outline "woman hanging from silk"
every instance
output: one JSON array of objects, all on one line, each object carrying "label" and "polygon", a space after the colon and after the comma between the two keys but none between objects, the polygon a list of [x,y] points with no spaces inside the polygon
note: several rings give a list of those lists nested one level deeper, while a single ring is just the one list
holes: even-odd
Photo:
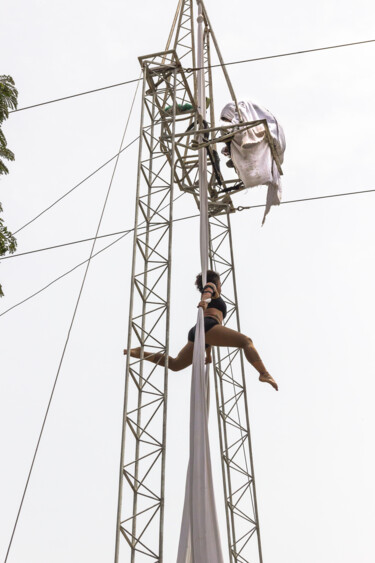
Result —
[{"label": "woman hanging from silk", "polygon": [[[211,363],[211,346],[242,348],[248,362],[259,372],[259,380],[270,384],[277,391],[278,385],[266,369],[251,339],[247,336],[223,325],[227,310],[225,302],[221,297],[221,283],[219,275],[211,270],[207,270],[207,283],[203,288],[201,273],[197,276],[195,284],[202,295],[198,307],[202,307],[204,311],[204,320],[206,351],[206,363]],[[173,371],[180,371],[192,364],[195,334],[195,326],[189,330],[187,344],[182,348],[176,357],[168,356],[168,368]],[[165,355],[144,350],[144,359],[158,365],[165,367]],[[130,349],[130,357],[141,358],[141,347]],[[123,354],[127,354],[126,348]]]}]

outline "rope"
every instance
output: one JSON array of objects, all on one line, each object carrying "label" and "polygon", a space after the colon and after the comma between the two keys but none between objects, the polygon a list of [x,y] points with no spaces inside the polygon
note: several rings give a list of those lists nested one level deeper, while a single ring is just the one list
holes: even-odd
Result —
[{"label": "rope", "polygon": [[[304,54],[334,49],[365,44],[371,43],[375,42],[375,38],[371,40],[368,40],[355,42],[317,48],[278,54],[248,59],[230,62],[221,64],[212,65],[208,68],[216,68],[218,67],[234,65],[271,59]],[[199,70],[199,67],[191,69],[184,69],[186,72],[194,70]]]},{"label": "rope", "polygon": [[[375,42],[375,38],[371,40],[369,40],[347,43],[311,49],[278,54],[242,60],[226,63],[206,66],[205,69],[246,63],[284,57],[304,54],[340,48],[366,44]],[[14,110],[13,110],[8,113],[13,113],[27,110],[77,97],[128,84],[136,82],[142,79],[133,79],[128,81],[106,86],[99,88],[51,100],[39,103]],[[185,72],[190,72],[193,70],[199,70],[199,68],[185,68]]]},{"label": "rope", "polygon": [[[0,317],[4,315],[25,302],[31,299],[42,292],[67,275],[71,273],[81,266],[88,262],[88,260],[85,260],[59,276],[40,289],[21,301],[12,306],[4,311],[5,312],[0,313]],[[128,234],[134,231],[134,228],[122,232],[125,233],[114,241],[109,244],[99,251],[92,255],[91,259],[95,257],[109,248],[123,238]],[[104,235],[85,240],[96,240],[108,236],[116,235],[121,233],[121,231],[118,233],[112,233],[108,235]],[[193,215],[173,220],[176,222],[189,219],[197,216],[198,215]],[[163,227],[161,226],[157,226],[153,229],[150,229],[150,233],[151,232]],[[185,194],[185,192],[175,198],[174,201],[175,202]],[[146,228],[145,221],[139,226],[145,228]],[[84,242],[82,241],[77,241],[69,244],[74,244],[77,242]],[[17,255],[6,257],[9,258],[16,257]],[[161,212],[167,205],[160,209]],[[60,246],[66,246],[64,245],[57,245]],[[48,249],[41,249],[43,250],[49,250]]]},{"label": "rope", "polygon": [[[0,261],[6,260],[31,254],[64,247],[90,241],[95,238],[88,238],[74,241],[60,244],[39,249],[32,250],[3,257],[0,258]],[[374,193],[375,189],[368,190],[365,190],[350,192],[307,198],[294,200],[288,200],[280,203],[281,205],[291,203],[303,202],[323,199],[368,193]],[[110,233],[96,237],[98,239],[124,234],[127,234],[133,231],[134,229],[127,230]],[[240,211],[261,207],[265,207],[264,203],[259,205],[247,206],[240,206],[234,209]],[[193,218],[199,217],[198,213],[193,215],[175,219],[172,222],[177,222]],[[63,274],[62,277],[67,274]],[[83,261],[80,265],[84,263]]]},{"label": "rope", "polygon": [[[279,204],[282,205],[293,203],[311,201],[339,197],[369,193],[375,192],[375,189],[370,189],[368,190],[364,190],[352,192],[348,192],[336,194],[306,198],[292,200],[283,201]],[[240,206],[236,208],[237,211],[241,211],[256,208],[265,207],[265,204],[258,204],[260,205],[246,206]]]},{"label": "rope", "polygon": [[51,100],[39,103],[10,111],[9,113],[13,113],[22,111],[42,106],[61,101],[89,94],[98,92],[100,91],[117,87],[140,81],[141,79],[132,79],[127,81],[114,84],[82,92]]},{"label": "rope", "polygon": [[116,158],[139,139],[139,135],[125,147],[123,148],[116,154],[98,168],[77,184],[67,192],[46,208],[37,215],[22,226],[13,233],[14,235],[18,233],[48,211],[63,199],[102,169]]},{"label": "rope", "polygon": [[114,167],[109,185],[104,202],[93,242],[87,264],[81,284],[67,335],[60,360],[52,389],[44,417],[31,464],[18,511],[15,523],[12,532],[5,559],[4,563],[7,562],[20,515],[27,490],[43,433],[59,376],[76,315],[92,258],[96,242],[96,238],[98,235],[110,193],[120,154],[127,130],[138,90],[139,83],[138,82],[135,92],[125,127],[116,161]]},{"label": "rope", "polygon": [[[4,311],[5,312],[0,313],[0,317],[4,315],[12,310],[36,296],[51,286],[55,283],[74,271],[81,266],[87,263],[101,253],[115,244],[124,237],[135,229],[131,229],[114,241],[113,241],[102,249],[92,255],[91,258],[85,260],[81,262],[69,270],[59,276],[37,291],[22,300]],[[86,239],[89,240],[96,240],[101,237],[97,237],[92,239]]]},{"label": "rope", "polygon": [[[14,258],[31,254],[64,247],[77,244],[94,240],[95,236],[90,238],[88,238],[60,244],[39,249],[32,250],[21,253],[19,253],[0,258],[0,261],[3,260]],[[127,234],[135,229],[130,229],[126,231],[120,231],[103,235],[96,237],[97,241],[99,239],[117,235],[126,233]]]}]

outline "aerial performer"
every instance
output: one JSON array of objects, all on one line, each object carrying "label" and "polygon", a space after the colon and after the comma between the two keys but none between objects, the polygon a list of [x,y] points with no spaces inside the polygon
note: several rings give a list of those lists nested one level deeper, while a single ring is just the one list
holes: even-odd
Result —
[{"label": "aerial performer", "polygon": [[[226,303],[221,296],[221,283],[219,275],[211,270],[207,270],[207,284],[203,287],[201,273],[196,278],[195,285],[202,295],[198,307],[203,308],[206,352],[206,363],[212,363],[211,352],[211,346],[241,348],[247,360],[259,372],[259,380],[270,384],[277,391],[279,386],[266,369],[250,338],[239,332],[222,325],[227,313]],[[173,371],[180,371],[192,364],[195,334],[196,326],[189,330],[187,344],[182,348],[176,358],[168,356],[168,368]],[[144,350],[144,359],[160,366],[165,366],[165,354],[152,352]],[[141,358],[141,347],[130,349],[130,357]],[[123,354],[127,354],[126,348]]]}]

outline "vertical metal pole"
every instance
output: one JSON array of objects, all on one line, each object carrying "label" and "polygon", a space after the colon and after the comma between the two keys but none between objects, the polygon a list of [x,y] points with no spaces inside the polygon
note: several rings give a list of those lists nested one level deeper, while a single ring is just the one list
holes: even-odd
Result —
[{"label": "vertical metal pole", "polygon": [[[192,54],[192,66],[194,69],[196,57],[195,46],[195,33],[194,28],[195,30],[194,17],[194,0],[189,0],[190,4],[191,17],[190,21],[191,29]],[[197,71],[193,70],[194,95],[194,99],[197,100]]]},{"label": "vertical metal pole", "polygon": [[[215,119],[214,102],[213,81],[212,77],[211,60],[211,55],[210,36],[209,29],[206,33],[207,55],[207,61],[209,89],[210,105],[210,127],[215,127]],[[216,143],[212,145],[212,148],[216,150]]]},{"label": "vertical metal pole", "polygon": [[[224,489],[224,493],[227,487],[227,493],[229,496],[230,501],[230,505],[233,506],[233,499],[232,484],[230,476],[230,472],[228,470],[228,482]],[[229,455],[229,451],[228,442],[226,422],[223,421],[223,431],[225,449],[222,450],[226,456]],[[230,515],[232,534],[233,545],[236,546],[236,533],[234,517],[232,508],[230,511]],[[231,543],[231,537],[229,525],[229,518],[227,514],[228,545],[232,562],[233,557]],[[219,380],[221,397],[225,396],[223,388],[222,380],[220,377]],[[220,348],[218,351],[218,358],[219,368],[221,371],[221,359]],[[224,460],[222,456],[222,460],[223,474],[227,469],[224,464]],[[219,420],[221,424],[219,411],[218,412]],[[227,495],[224,500],[227,504]],[[228,508],[226,505],[226,512],[228,512]],[[215,382],[217,377],[215,373]],[[217,405],[219,408],[219,400]],[[226,483],[225,478],[224,479],[224,483]]]},{"label": "vertical metal pole", "polygon": [[[241,360],[242,378],[244,393],[244,397],[246,408],[246,420],[248,432],[250,462],[253,482],[254,506],[257,528],[257,535],[258,547],[260,563],[263,563],[262,551],[260,533],[259,516],[257,502],[256,488],[254,466],[253,458],[249,416],[247,399],[247,395],[244,364],[242,349],[240,353]],[[233,244],[231,228],[230,216],[227,212],[227,218],[229,230],[229,240],[232,269],[234,293],[236,308],[236,314],[238,330],[240,333],[240,323],[236,277],[234,261]]]},{"label": "vertical metal pole", "polygon": [[[222,477],[224,493],[224,503],[227,504],[228,492],[225,471],[225,465],[223,457],[224,447],[223,434],[220,430],[222,424],[220,410],[219,408],[220,400],[218,384],[218,378],[215,372],[214,380],[217,410],[216,408],[217,414],[221,459]],[[233,560],[231,548],[230,521],[229,523],[229,512],[225,505],[225,510],[227,529],[227,536],[229,556],[229,561],[232,562]],[[212,250],[212,239],[211,226],[209,222],[210,260],[210,265],[211,269],[214,269]],[[213,351],[213,359],[214,371],[216,371],[216,352],[214,346]],[[220,353],[218,350],[218,358],[219,370],[221,365]],[[233,522],[231,527],[234,529]],[[227,450],[227,445],[224,446]]]},{"label": "vertical metal pole", "polygon": [[[147,200],[146,236],[145,253],[144,262],[145,260],[145,267],[143,283],[144,285],[143,293],[142,316],[141,335],[142,333],[141,351],[139,379],[138,398],[137,427],[136,434],[137,434],[136,443],[134,481],[134,485],[137,490],[138,486],[140,438],[142,432],[141,428],[142,402],[143,396],[142,389],[142,385],[144,361],[144,343],[146,303],[148,272],[149,246],[148,248],[150,224],[149,225],[150,216],[151,184],[152,178],[152,153],[154,142],[154,122],[155,114],[154,95],[153,100],[151,122],[151,133],[149,167],[149,178]],[[133,515],[137,514],[138,495],[138,491],[134,489],[133,498]],[[137,519],[133,518],[132,537],[134,542],[136,537]],[[135,549],[132,547],[131,556],[131,563],[135,562]]]},{"label": "vertical metal pole", "polygon": [[134,283],[136,260],[136,243],[138,231],[138,199],[140,190],[141,168],[142,147],[143,135],[144,111],[144,101],[146,82],[146,70],[144,67],[143,72],[142,101],[140,128],[140,133],[137,176],[137,186],[135,206],[134,234],[133,239],[133,248],[132,267],[129,312],[128,336],[127,347],[126,374],[125,379],[124,400],[122,414],[122,430],[120,458],[118,498],[117,517],[116,542],[115,547],[115,563],[118,563],[120,539],[121,521],[121,512],[123,488],[123,474],[124,456],[126,425],[126,419],[128,392],[129,368],[129,360],[130,356],[129,352],[131,344],[131,326],[134,298]]},{"label": "vertical metal pole", "polygon": [[[183,0],[179,0],[179,1],[174,18],[168,40],[166,44],[165,51],[168,51],[170,47],[171,41],[176,27],[177,21],[179,17],[181,9],[183,10]],[[163,57],[162,62],[163,65],[165,62],[165,57]],[[178,28],[180,25],[181,17],[181,15],[178,24]],[[177,35],[178,38],[178,32],[176,35]],[[173,47],[176,48],[176,45]]]},{"label": "vertical metal pole", "polygon": [[[198,75],[198,100],[199,128],[203,127],[203,122],[206,117],[205,79],[204,74],[204,23],[202,3],[201,0],[197,0],[198,6],[198,30],[197,45]],[[204,240],[208,240],[207,215],[207,157],[205,148],[199,148],[199,180],[200,202],[200,212],[201,216],[200,223],[200,241]],[[201,244],[202,284],[206,285],[206,274],[208,267],[208,249],[203,249]],[[203,142],[203,138],[200,134],[200,142]]]},{"label": "vertical metal pole", "polygon": [[[198,15],[197,22],[198,20],[197,49],[197,64],[199,69],[198,72],[198,91],[197,93],[198,111],[202,118],[205,119],[206,109],[205,91],[204,72],[204,20],[203,15],[202,0],[197,0],[198,6]],[[200,149],[199,155],[203,151],[204,153],[204,149]]]},{"label": "vertical metal pole", "polygon": [[169,345],[170,341],[170,312],[171,290],[172,256],[173,213],[174,164],[175,162],[175,134],[176,112],[176,77],[177,71],[174,67],[173,78],[173,117],[172,128],[171,151],[171,160],[170,164],[171,168],[170,184],[169,215],[169,229],[168,252],[167,298],[166,327],[166,342],[164,376],[164,395],[165,399],[163,419],[162,439],[163,447],[161,466],[161,494],[160,517],[159,548],[160,557],[159,562],[163,563],[164,532],[165,496],[165,475],[166,453],[167,410],[169,354],[170,349]]},{"label": "vertical metal pole", "polygon": [[[205,18],[210,29],[210,34],[211,34],[220,63],[222,69],[233,101],[234,101],[236,108],[240,121],[243,121],[242,116],[239,110],[238,105],[237,99],[228,73],[217,41],[209,19],[204,4],[203,9]],[[203,5],[203,0],[201,0],[201,1]]]}]

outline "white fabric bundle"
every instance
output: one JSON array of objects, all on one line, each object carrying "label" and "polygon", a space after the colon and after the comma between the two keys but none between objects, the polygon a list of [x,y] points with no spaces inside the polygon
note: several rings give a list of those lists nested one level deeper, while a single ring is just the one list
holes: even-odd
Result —
[{"label": "white fabric bundle", "polygon": [[[216,511],[213,485],[208,428],[209,382],[209,364],[205,367],[205,338],[203,309],[199,307],[197,320],[193,355],[190,412],[190,455],[186,481],[185,497],[178,552],[177,563],[223,563],[219,530]],[[209,241],[208,220],[207,183],[205,171],[207,161],[205,152],[201,150],[199,155],[204,172],[200,177],[200,247],[203,285],[205,285],[208,265],[208,247]]]},{"label": "white fabric bundle", "polygon": [[[268,186],[266,206],[262,224],[263,224],[271,206],[280,204],[282,195],[280,175],[273,157],[267,140],[265,128],[262,124],[253,128],[235,134],[231,144],[231,157],[239,177],[247,188],[263,185]],[[239,101],[238,106],[243,122],[255,121],[265,119],[268,125],[280,163],[282,163],[286,146],[284,132],[274,116],[266,109],[249,101]],[[221,119],[225,119],[235,125],[241,122],[234,102],[230,102],[223,109],[221,113]]]},{"label": "white fabric bundle", "polygon": [[209,366],[204,367],[205,349],[205,339],[203,310],[199,308],[194,348],[191,393],[190,432],[190,456],[186,482],[185,498],[178,553],[177,563],[223,563],[221,545],[216,512],[211,465],[208,429],[209,375]]}]

